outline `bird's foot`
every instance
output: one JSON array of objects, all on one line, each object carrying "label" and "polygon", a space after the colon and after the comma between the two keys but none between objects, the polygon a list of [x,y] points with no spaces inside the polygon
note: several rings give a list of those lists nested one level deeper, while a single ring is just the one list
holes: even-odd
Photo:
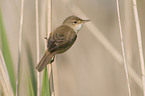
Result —
[{"label": "bird's foot", "polygon": [[48,39],[46,35],[45,37],[43,38],[47,40]]},{"label": "bird's foot", "polygon": [[55,62],[54,61],[55,55],[50,62],[51,63]]},{"label": "bird's foot", "polygon": [[49,38],[47,37],[48,35],[46,32],[46,36],[43,38],[47,40]]}]

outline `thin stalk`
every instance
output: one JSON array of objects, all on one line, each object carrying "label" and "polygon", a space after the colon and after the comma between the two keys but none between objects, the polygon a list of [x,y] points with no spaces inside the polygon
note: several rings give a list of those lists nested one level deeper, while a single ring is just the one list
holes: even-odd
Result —
[{"label": "thin stalk", "polygon": [[47,7],[48,11],[46,12],[48,12],[47,17],[48,17],[47,22],[48,25],[47,28],[48,26],[47,31],[47,37],[49,37],[49,33],[50,34],[52,29],[50,28],[52,28],[51,23],[52,25],[52,0],[48,0],[48,6],[47,4],[48,8]]},{"label": "thin stalk", "polygon": [[20,75],[19,77],[20,73],[20,69],[21,55],[21,46],[22,38],[22,34],[23,20],[23,16],[24,4],[24,0],[21,0],[21,11],[20,24],[20,28],[19,33],[20,31],[19,38],[19,43],[18,56],[18,64],[17,75],[16,88],[16,96],[19,96],[19,92],[20,80],[19,82]]},{"label": "thin stalk", "polygon": [[144,96],[145,96],[145,75],[144,77],[145,71],[144,66],[145,68],[144,64],[144,60],[143,51],[142,42],[141,31],[139,19],[138,13],[136,0],[133,0],[133,4],[134,14],[136,26],[137,37],[138,43],[139,53],[140,59],[141,69],[142,77],[143,91]]},{"label": "thin stalk", "polygon": [[[48,5],[47,11],[48,9],[47,13],[48,11],[47,18],[48,16],[47,21],[47,25],[48,23],[47,30],[47,38],[49,38],[49,35],[51,32],[52,25],[51,27],[52,21],[52,0],[48,0],[48,4],[47,7]],[[54,91],[53,78],[52,65],[50,64],[49,63],[47,67],[48,71],[48,77],[50,85],[50,92],[51,96],[54,96]],[[47,48],[46,47],[46,49],[47,49]]]},{"label": "thin stalk", "polygon": [[125,49],[123,39],[123,35],[121,23],[120,12],[119,8],[119,4],[118,0],[116,0],[117,7],[118,19],[119,27],[120,31],[121,43],[122,51],[123,57],[124,65],[126,76],[127,81],[128,89],[129,96],[131,96],[131,92],[129,78],[127,66],[126,59]]},{"label": "thin stalk", "polygon": [[[39,63],[39,58],[40,60],[39,56],[40,56],[39,52],[40,54],[39,49],[39,21],[38,8],[38,0],[35,0],[35,4],[36,18],[36,41],[37,55],[37,63]],[[37,96],[40,96],[40,74],[37,70]]]}]

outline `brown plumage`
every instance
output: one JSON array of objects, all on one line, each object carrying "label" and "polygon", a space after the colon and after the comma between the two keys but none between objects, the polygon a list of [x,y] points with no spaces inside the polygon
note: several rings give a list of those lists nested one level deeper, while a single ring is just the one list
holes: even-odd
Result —
[{"label": "brown plumage", "polygon": [[50,53],[47,49],[44,55],[36,67],[36,69],[40,72],[44,69],[46,65],[50,63],[52,58],[53,58],[54,54]]},{"label": "brown plumage", "polygon": [[69,17],[65,19],[62,25],[57,28],[51,33],[50,34],[48,39],[47,48],[47,49],[44,55],[36,67],[36,68],[39,72],[43,70],[47,64],[53,63],[52,62],[52,60],[55,58],[52,58],[56,55],[54,54],[59,54],[64,52],[68,50],[74,43],[77,37],[77,34],[83,24],[84,23],[88,21],[89,20],[83,20],[78,17],[74,16],[69,16]]},{"label": "brown plumage", "polygon": [[75,32],[74,30],[73,32],[73,29],[65,25],[61,25],[61,26],[57,28],[54,32],[50,34],[48,41],[47,48],[48,48],[45,53],[41,60],[36,67],[36,68],[39,72],[43,70],[47,64],[49,64],[56,53],[57,54],[62,53],[66,51],[72,46],[75,41],[77,36]]}]

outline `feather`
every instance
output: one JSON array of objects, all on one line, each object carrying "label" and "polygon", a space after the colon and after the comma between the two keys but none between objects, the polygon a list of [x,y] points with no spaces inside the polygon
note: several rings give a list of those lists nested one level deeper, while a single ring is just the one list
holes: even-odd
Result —
[{"label": "feather", "polygon": [[44,69],[47,64],[51,63],[51,61],[54,56],[54,54],[49,52],[48,50],[47,50],[42,58],[38,64],[37,63],[36,69],[40,72]]}]

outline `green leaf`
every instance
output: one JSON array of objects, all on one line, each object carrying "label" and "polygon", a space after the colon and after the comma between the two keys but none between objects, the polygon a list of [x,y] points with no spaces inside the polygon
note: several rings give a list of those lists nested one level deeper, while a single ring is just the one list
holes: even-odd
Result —
[{"label": "green leaf", "polygon": [[[37,96],[37,87],[36,76],[35,72],[36,73],[35,71],[34,64],[32,57],[32,54],[30,50],[30,47],[27,41],[26,45],[26,49],[28,61],[28,65],[30,74],[30,80],[28,81],[32,82],[30,84],[32,85],[29,87],[33,87],[31,89],[31,91],[34,91],[30,93],[33,93],[35,95],[33,96]],[[30,96],[32,96],[31,94]]]},{"label": "green leaf", "polygon": [[[31,79],[30,80],[30,76],[28,77],[29,87],[29,93],[30,91],[29,96],[38,96],[33,94],[35,94],[34,89],[33,83]],[[37,87],[36,86],[36,88],[37,88]],[[37,93],[37,92],[36,91],[36,93]]]},{"label": "green leaf", "polygon": [[9,46],[8,42],[7,37],[4,26],[1,12],[1,8],[0,11],[0,35],[1,47],[4,58],[8,72],[9,73],[10,81],[11,82],[14,93],[15,95],[16,89],[16,82],[15,77],[13,64],[11,55]]},{"label": "green leaf", "polygon": [[42,91],[42,95],[40,96],[51,96],[50,91],[49,81],[48,78],[47,67],[45,67],[43,75],[43,80]]}]

